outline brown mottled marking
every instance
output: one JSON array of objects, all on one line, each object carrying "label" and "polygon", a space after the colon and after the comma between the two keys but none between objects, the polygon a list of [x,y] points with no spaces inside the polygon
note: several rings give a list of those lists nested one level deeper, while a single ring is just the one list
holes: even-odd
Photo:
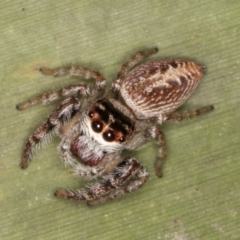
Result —
[{"label": "brown mottled marking", "polygon": [[[177,60],[171,61],[156,61],[140,65],[131,71],[122,82],[122,86],[120,90],[121,96],[129,107],[135,111],[137,118],[141,119],[145,119],[174,111],[177,108],[185,101],[189,98],[199,83],[203,74],[203,68],[194,62],[182,60]],[[158,95],[153,101],[152,94],[156,90],[158,90]],[[155,70],[150,74],[152,69]]]},{"label": "brown mottled marking", "polygon": [[[171,61],[169,64],[174,68],[177,68],[178,66],[178,65],[175,61]],[[180,65],[181,65],[181,64],[180,63]]]},{"label": "brown mottled marking", "polygon": [[186,83],[187,80],[185,76],[180,76],[179,78],[181,82],[181,84],[182,84]]}]

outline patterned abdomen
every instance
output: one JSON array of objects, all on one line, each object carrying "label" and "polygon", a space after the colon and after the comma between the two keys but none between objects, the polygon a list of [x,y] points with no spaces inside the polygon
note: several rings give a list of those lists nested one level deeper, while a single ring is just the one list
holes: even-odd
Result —
[{"label": "patterned abdomen", "polygon": [[133,111],[138,119],[146,119],[152,117],[161,117],[163,114],[172,112],[186,101],[191,95],[201,80],[203,73],[203,67],[194,62],[181,60],[169,60],[167,61],[156,61],[143,64],[133,69],[126,77],[123,81],[121,86],[120,93],[125,102]]}]

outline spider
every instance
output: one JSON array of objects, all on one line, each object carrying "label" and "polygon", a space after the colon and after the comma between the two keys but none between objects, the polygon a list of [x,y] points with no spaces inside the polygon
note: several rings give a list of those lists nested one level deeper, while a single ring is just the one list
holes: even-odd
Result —
[{"label": "spider", "polygon": [[28,139],[25,146],[21,163],[21,168],[26,169],[32,159],[33,151],[42,143],[50,139],[51,135],[61,137],[61,142],[58,148],[61,158],[66,166],[72,167],[74,173],[90,181],[88,185],[82,190],[57,190],[54,195],[61,198],[85,201],[90,205],[102,203],[123,196],[140,188],[149,179],[149,174],[146,168],[133,156],[125,156],[121,153],[124,149],[137,150],[150,140],[155,139],[158,147],[158,156],[155,163],[156,175],[161,178],[163,166],[166,156],[166,143],[164,135],[159,125],[167,121],[180,121],[197,117],[213,110],[213,106],[209,105],[196,110],[190,110],[183,112],[175,112],[192,94],[203,76],[204,68],[193,61],[183,60],[157,60],[145,63],[139,64],[143,59],[158,52],[158,48],[151,48],[136,53],[122,65],[115,80],[110,87],[105,89],[106,80],[102,74],[95,70],[78,66],[59,67],[55,69],[45,68],[38,69],[42,74],[56,77],[61,76],[80,77],[94,80],[92,86],[80,83],[68,86],[58,90],[45,93],[17,105],[17,110],[23,110],[40,103],[47,104],[62,98],[66,98],[35,131]]}]

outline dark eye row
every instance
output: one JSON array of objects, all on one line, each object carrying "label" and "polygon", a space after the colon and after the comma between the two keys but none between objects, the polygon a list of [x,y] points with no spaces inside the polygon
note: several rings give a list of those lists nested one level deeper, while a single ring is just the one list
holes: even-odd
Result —
[{"label": "dark eye row", "polygon": [[110,142],[114,141],[115,137],[115,136],[112,130],[109,130],[105,132],[104,131],[103,136],[104,140]]},{"label": "dark eye row", "polygon": [[[114,141],[115,137],[114,132],[111,130],[109,130],[105,132],[104,131],[103,136],[104,140],[109,142]],[[93,131],[98,133],[102,132],[103,126],[102,122],[98,121],[94,121],[93,123],[92,121],[92,127]]]},{"label": "dark eye row", "polygon": [[97,132],[98,133],[102,132],[103,126],[102,122],[98,121],[94,121],[93,123],[92,121],[92,127],[93,131]]},{"label": "dark eye row", "polygon": [[[111,142],[115,140],[115,136],[114,131],[110,130],[107,131],[103,133],[103,137],[105,141]],[[98,133],[102,132],[103,128],[103,125],[101,121],[93,121],[91,125],[94,132]],[[121,142],[121,143],[125,141],[125,139],[126,138],[123,137],[119,138],[119,142]],[[93,113],[91,112],[89,112],[89,117],[91,118],[93,117]]]}]

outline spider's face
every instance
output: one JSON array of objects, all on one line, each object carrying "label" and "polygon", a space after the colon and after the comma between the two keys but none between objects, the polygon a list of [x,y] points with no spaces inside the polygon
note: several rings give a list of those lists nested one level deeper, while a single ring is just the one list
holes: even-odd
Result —
[{"label": "spider's face", "polygon": [[84,115],[80,127],[80,133],[71,143],[70,151],[74,156],[86,165],[92,166],[96,165],[103,159],[104,155],[110,153],[114,153],[124,149],[126,143],[132,136],[134,132],[135,122],[128,116],[115,106],[113,104],[110,99],[104,98],[95,102],[87,111]]},{"label": "spider's face", "polygon": [[107,98],[103,98],[92,105],[88,112],[88,121],[87,126],[88,124],[89,133],[93,139],[101,145],[102,144],[106,146],[110,146],[118,148],[122,148],[123,143],[130,139],[133,134],[134,130],[134,125],[135,125],[134,121],[123,113],[112,104]]}]

